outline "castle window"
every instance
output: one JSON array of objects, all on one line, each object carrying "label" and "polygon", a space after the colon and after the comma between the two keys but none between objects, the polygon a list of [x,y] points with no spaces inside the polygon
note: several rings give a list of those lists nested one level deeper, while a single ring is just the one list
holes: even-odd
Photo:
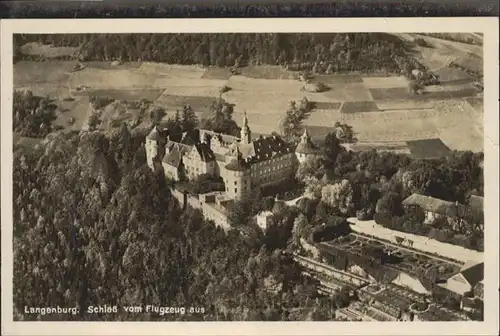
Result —
[{"label": "castle window", "polygon": [[234,181],[234,184],[237,185],[237,181]]},{"label": "castle window", "polygon": [[235,187],[234,192],[237,193],[237,188],[236,189]]}]

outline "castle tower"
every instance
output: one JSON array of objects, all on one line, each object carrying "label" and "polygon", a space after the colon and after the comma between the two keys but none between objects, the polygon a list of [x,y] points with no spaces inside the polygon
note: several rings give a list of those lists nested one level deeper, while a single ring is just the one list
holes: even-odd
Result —
[{"label": "castle tower", "polygon": [[242,157],[242,155],[238,148],[236,148],[236,157],[232,158],[230,162],[225,166],[225,172],[224,176],[226,181],[226,192],[229,197],[237,200],[241,200],[246,198],[251,192],[251,182],[250,167],[247,163]]},{"label": "castle tower", "polygon": [[319,150],[317,146],[313,143],[307,131],[307,129],[305,129],[295,150],[295,153],[297,158],[299,162],[300,163],[304,162],[309,157],[314,156],[319,154]]},{"label": "castle tower", "polygon": [[154,170],[154,160],[158,155],[159,151],[159,147],[158,143],[160,139],[160,135],[159,134],[156,125],[147,136],[145,144],[146,154],[147,163],[149,167],[153,170]]},{"label": "castle tower", "polygon": [[251,142],[251,131],[248,125],[248,120],[247,115],[245,110],[244,114],[243,123],[241,130],[240,135],[241,142],[247,144]]}]

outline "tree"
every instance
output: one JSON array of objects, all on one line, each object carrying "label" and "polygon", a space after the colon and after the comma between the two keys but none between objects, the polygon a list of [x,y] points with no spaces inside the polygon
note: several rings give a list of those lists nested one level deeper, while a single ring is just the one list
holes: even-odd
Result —
[{"label": "tree", "polygon": [[99,120],[99,116],[97,113],[93,113],[88,117],[88,121],[87,122],[89,130],[92,131],[96,129],[97,127],[101,122],[100,118]]},{"label": "tree", "polygon": [[402,214],[401,198],[399,194],[393,192],[389,192],[381,197],[378,201],[376,207],[376,212],[388,215],[389,217],[398,216]]},{"label": "tree", "polygon": [[304,182],[309,177],[313,177],[319,179],[323,177],[325,173],[324,162],[322,156],[309,156],[305,161],[300,164],[296,172],[296,177],[298,181]]},{"label": "tree", "polygon": [[245,226],[249,219],[251,209],[249,203],[242,201],[234,201],[231,205],[229,209],[228,218],[229,224],[233,227]]},{"label": "tree", "polygon": [[324,156],[328,164],[328,166],[333,166],[337,158],[342,149],[339,140],[334,132],[330,132],[332,133],[328,133],[325,137],[323,150],[324,152]]},{"label": "tree", "polygon": [[219,133],[227,134],[235,136],[239,136],[240,130],[236,122],[232,119],[232,115],[234,111],[234,106],[228,103],[222,99],[217,99],[211,106],[209,111],[210,117],[202,121],[202,128],[213,131]]},{"label": "tree", "polygon": [[324,202],[331,207],[338,210],[341,213],[347,215],[351,214],[354,209],[353,196],[353,190],[348,180],[344,180],[333,184],[329,184],[323,187],[321,191],[321,196],[322,202]]},{"label": "tree", "polygon": [[151,121],[154,125],[158,125],[163,119],[166,115],[165,109],[161,108],[163,107],[155,106],[150,113]]},{"label": "tree", "polygon": [[190,105],[187,105],[183,107],[182,114],[181,127],[183,131],[188,131],[193,129],[197,127],[198,125],[198,120],[196,115],[194,111]]}]

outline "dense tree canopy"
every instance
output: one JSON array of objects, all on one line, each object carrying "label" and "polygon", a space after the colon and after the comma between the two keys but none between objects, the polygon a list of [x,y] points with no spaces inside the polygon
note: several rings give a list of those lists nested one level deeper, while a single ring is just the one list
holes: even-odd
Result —
[{"label": "dense tree canopy", "polygon": [[56,109],[57,107],[49,97],[42,97],[34,95],[31,91],[19,91],[15,90],[13,96],[13,130],[23,136],[32,137],[44,137],[53,130],[53,122],[56,118]]},{"label": "dense tree canopy", "polygon": [[28,152],[23,148],[16,148],[14,156],[14,302],[16,319],[34,319],[37,315],[23,315],[23,306],[78,306],[82,313],[87,306],[103,304],[122,306],[144,304],[193,307],[205,307],[204,315],[166,315],[121,313],[113,315],[44,316],[43,319],[104,320],[170,319],[185,320],[280,320],[308,320],[316,295],[315,285],[300,275],[300,269],[282,250],[290,238],[295,214],[287,210],[277,217],[276,227],[271,229],[263,239],[268,248],[259,251],[258,246],[233,233],[225,234],[222,230],[203,220],[200,212],[188,208],[184,213],[169,191],[162,176],[156,175],[147,168],[141,136],[134,137],[124,125],[108,136],[98,132],[61,134]]},{"label": "dense tree canopy", "polygon": [[195,64],[224,67],[265,64],[274,65],[288,65],[292,70],[313,69],[317,72],[334,71],[384,71],[398,73],[407,67],[414,68],[417,61],[408,55],[408,48],[403,41],[394,35],[383,33],[249,33],[244,34],[228,33],[198,34],[36,34],[27,34],[15,35],[15,49],[19,51],[19,47],[28,42],[37,42],[59,46],[80,47],[80,59],[84,61],[110,61],[114,60],[131,61],[150,61],[174,64]]}]

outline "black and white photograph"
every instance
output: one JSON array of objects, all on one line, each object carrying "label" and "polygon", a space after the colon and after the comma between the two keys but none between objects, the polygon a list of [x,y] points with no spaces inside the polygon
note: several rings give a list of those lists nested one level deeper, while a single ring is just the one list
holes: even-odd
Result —
[{"label": "black and white photograph", "polygon": [[[24,32],[19,22],[7,37],[2,21],[2,286],[10,266],[11,300],[8,305],[10,323],[81,322],[347,322],[318,331],[330,334],[356,326],[380,322],[451,322],[485,323],[487,313],[498,328],[498,279],[491,273],[498,273],[498,209],[484,205],[498,204],[498,73],[491,87],[485,79],[498,69],[498,38],[491,46],[491,34],[499,22],[488,20],[476,32],[454,20],[448,25],[466,30],[449,32],[446,25],[435,25],[432,31],[424,23],[409,29],[381,31],[381,20],[371,29],[345,30],[360,24],[330,23],[331,30],[297,32],[297,27],[264,31],[229,23],[218,31],[198,29],[182,31],[174,22],[151,24],[147,33],[108,21],[108,28],[101,31],[78,19],[80,32],[58,23],[54,29],[32,24]],[[486,65],[487,35],[493,55],[493,64]],[[420,331],[400,325],[398,334]],[[216,334],[239,331],[226,326]],[[489,295],[484,283],[493,276]]]}]

